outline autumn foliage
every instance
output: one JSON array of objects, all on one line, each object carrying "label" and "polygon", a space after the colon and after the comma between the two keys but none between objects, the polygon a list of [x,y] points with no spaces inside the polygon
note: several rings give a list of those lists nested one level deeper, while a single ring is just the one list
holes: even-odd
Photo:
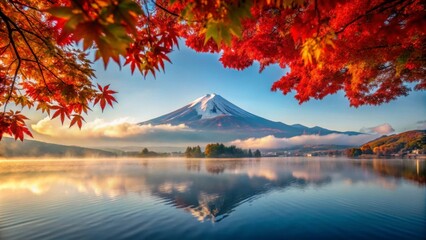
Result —
[{"label": "autumn foliage", "polygon": [[418,0],[268,0],[264,1],[250,0],[209,1],[205,0],[29,0],[0,0],[0,108],[0,139],[5,133],[22,140],[25,134],[32,136],[25,124],[26,116],[9,108],[34,108],[64,122],[68,118],[71,126],[76,125],[81,128],[85,117],[93,105],[99,104],[102,109],[115,102],[114,91],[94,83],[96,78],[89,53],[94,53],[94,61],[100,59],[107,68],[111,60],[121,66],[129,66],[132,73],[137,70],[145,77],[165,69],[165,62],[170,62],[168,55],[178,44],[178,39],[183,37],[187,46],[199,52],[219,53],[224,67],[242,70],[257,62],[261,71],[269,65],[276,64],[282,68],[291,70],[273,84],[272,90],[287,94],[294,90],[296,99],[301,103],[313,98],[321,99],[340,90],[344,91],[352,106],[380,104],[408,94],[411,89],[422,90],[426,88],[425,74],[426,30],[425,2]]}]

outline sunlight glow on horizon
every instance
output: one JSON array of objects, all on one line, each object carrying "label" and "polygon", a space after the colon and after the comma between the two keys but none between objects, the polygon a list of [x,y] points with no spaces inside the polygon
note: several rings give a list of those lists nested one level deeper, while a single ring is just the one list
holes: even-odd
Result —
[{"label": "sunlight glow on horizon", "polygon": [[[426,92],[411,92],[409,96],[399,98],[389,103],[378,106],[364,106],[357,108],[350,107],[348,101],[342,92],[326,97],[322,100],[313,100],[299,105],[293,94],[285,96],[278,92],[276,93],[270,91],[271,84],[284,74],[283,70],[275,66],[267,67],[260,75],[258,63],[241,72],[224,68],[218,60],[219,54],[198,53],[189,49],[181,41],[179,50],[175,50],[171,55],[172,64],[166,64],[165,73],[157,75],[156,79],[149,75],[145,81],[139,73],[131,75],[130,70],[127,66],[120,70],[117,66],[111,63],[106,70],[100,60],[94,63],[98,82],[103,85],[110,84],[112,89],[118,91],[117,97],[118,103],[112,108],[108,108],[102,113],[97,107],[85,117],[86,122],[94,122],[97,118],[104,122],[112,122],[127,118],[137,122],[145,121],[173,111],[208,93],[216,93],[234,104],[251,113],[273,121],[280,121],[286,124],[300,124],[310,127],[318,126],[336,131],[359,131],[388,123],[397,132],[401,132],[421,128],[421,122],[426,120]],[[29,125],[37,126],[46,116],[38,113],[31,111]],[[71,134],[79,128],[60,127],[59,120],[54,118],[52,125],[58,126],[57,130]],[[36,140],[43,140],[47,138],[36,133]]]}]

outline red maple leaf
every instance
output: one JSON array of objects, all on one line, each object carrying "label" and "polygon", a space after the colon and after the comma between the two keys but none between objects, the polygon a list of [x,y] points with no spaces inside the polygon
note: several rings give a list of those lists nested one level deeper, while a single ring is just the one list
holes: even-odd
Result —
[{"label": "red maple leaf", "polygon": [[56,117],[60,116],[62,124],[64,123],[65,117],[66,116],[69,120],[70,116],[70,112],[68,108],[64,106],[52,106],[51,109],[55,110],[56,108],[56,112],[53,114],[52,119],[56,118]]},{"label": "red maple leaf", "polygon": [[82,122],[85,121],[83,117],[80,115],[74,114],[72,119],[69,127],[71,127],[75,124],[77,123],[77,124],[80,130],[82,126]]},{"label": "red maple leaf", "polygon": [[117,101],[113,95],[114,94],[118,93],[117,92],[112,90],[109,90],[109,84],[104,87],[100,86],[102,85],[97,84],[98,88],[100,91],[101,92],[96,94],[94,101],[94,105],[95,105],[99,102],[100,105],[103,113],[103,111],[107,102],[112,108],[113,106],[113,102],[117,102]]}]

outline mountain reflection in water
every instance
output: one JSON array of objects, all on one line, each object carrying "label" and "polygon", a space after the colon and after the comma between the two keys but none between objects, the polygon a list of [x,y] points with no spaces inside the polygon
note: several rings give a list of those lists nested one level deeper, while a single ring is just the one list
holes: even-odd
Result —
[{"label": "mountain reflection in water", "polygon": [[237,206],[257,198],[268,192],[275,190],[280,191],[293,188],[302,189],[310,187],[319,188],[335,182],[343,182],[349,185],[364,183],[378,185],[384,188],[395,189],[403,181],[410,181],[420,186],[425,185],[426,165],[424,160],[388,160],[384,159],[362,160],[337,159],[324,161],[317,159],[290,158],[286,159],[268,159],[264,158],[260,160],[246,159],[216,160],[212,159],[170,160],[153,159],[145,160],[65,161],[6,161],[0,162],[0,194],[6,196],[11,193],[24,195],[30,193],[36,195],[77,193],[102,197],[113,198],[123,197],[132,194],[148,194],[162,199],[179,209],[184,209],[201,222],[208,220],[215,222],[220,221],[231,214]]}]

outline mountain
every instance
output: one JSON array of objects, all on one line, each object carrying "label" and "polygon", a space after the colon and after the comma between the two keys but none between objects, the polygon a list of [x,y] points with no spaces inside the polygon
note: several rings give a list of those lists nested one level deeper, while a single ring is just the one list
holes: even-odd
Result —
[{"label": "mountain", "polygon": [[[277,137],[291,137],[306,134],[311,134],[326,135],[332,133],[343,133],[319,127],[318,126],[310,128],[300,124],[290,125],[280,122],[276,122],[257,116],[242,109],[217,94],[208,94],[199,98],[183,107],[164,115],[138,124],[145,125],[149,124],[154,125],[168,124],[175,125],[184,124],[192,129],[214,132],[231,133],[235,133],[240,137],[243,135],[249,137],[261,137],[269,135],[273,135]],[[344,132],[344,134],[353,135],[360,134],[356,132]]]},{"label": "mountain", "polygon": [[26,139],[26,140],[22,142],[9,138],[3,138],[0,145],[0,158],[5,157],[5,158],[14,157],[112,157],[117,155],[111,152],[95,149],[86,148],[73,146],[69,146],[54,144],[31,140]]},{"label": "mountain", "polygon": [[361,151],[362,149],[364,154],[364,152],[369,149],[373,152],[377,154],[387,155],[402,152],[409,152],[413,150],[426,151],[426,130],[412,130],[414,131],[409,131],[398,134],[387,136],[383,136],[367,143],[361,146]]}]

